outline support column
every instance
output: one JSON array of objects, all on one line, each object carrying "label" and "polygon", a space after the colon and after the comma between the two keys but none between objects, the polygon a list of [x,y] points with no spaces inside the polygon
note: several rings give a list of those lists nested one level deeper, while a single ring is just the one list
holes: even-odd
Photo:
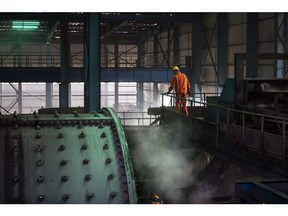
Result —
[{"label": "support column", "polygon": [[96,111],[100,110],[100,103],[101,99],[100,88],[100,72],[101,68],[100,63],[100,13],[87,13],[85,20],[85,37],[84,41],[85,57],[85,65],[84,69],[85,73],[84,86],[84,102],[85,108],[87,112]]},{"label": "support column", "polygon": [[220,88],[225,84],[227,77],[227,65],[228,45],[228,17],[227,13],[219,13],[218,16],[218,34],[217,41],[218,39],[217,59],[217,65],[218,77]]},{"label": "support column", "polygon": [[115,42],[114,47],[115,52],[114,52],[115,66],[117,69],[119,66],[119,49],[118,44],[119,43]]},{"label": "support column", "polygon": [[138,49],[138,54],[137,58],[136,67],[141,68],[142,66],[143,64],[144,66],[144,44],[143,40],[140,40],[138,43],[137,47]]},{"label": "support column", "polygon": [[[247,13],[247,52],[250,53],[257,53],[258,51],[258,27],[259,29],[258,20],[258,13]],[[257,77],[257,60],[255,59],[247,59],[247,77]]]},{"label": "support column", "polygon": [[115,110],[116,112],[119,111],[119,89],[118,82],[115,82]]},{"label": "support column", "polygon": [[173,65],[177,65],[178,67],[179,63],[179,25],[175,25],[177,26],[174,26],[174,37],[173,52]]},{"label": "support column", "polygon": [[153,63],[154,67],[158,67],[158,33],[154,35],[153,42]]},{"label": "support column", "polygon": [[143,90],[144,86],[142,82],[138,82],[140,83],[137,83],[137,102],[138,110],[142,112],[144,111],[144,92]]},{"label": "support column", "polygon": [[202,42],[203,44],[202,36],[203,28],[201,24],[201,21],[196,21],[198,22],[193,23],[193,27],[192,34],[193,32],[192,41],[192,75],[190,81],[191,79],[191,92],[195,98],[195,93],[201,93],[201,87],[199,84],[201,78],[202,70]]},{"label": "support column", "polygon": [[[45,91],[46,95],[45,93],[46,101],[46,108],[52,108],[53,106],[53,102],[51,101],[53,101],[52,97],[53,93],[53,84],[51,83],[46,83]],[[51,49],[50,51],[51,46],[50,42],[46,42],[46,67],[51,67],[51,59],[50,57],[51,53]]]},{"label": "support column", "polygon": [[[115,101],[115,111],[119,111],[119,86],[118,82],[115,82],[115,97],[114,95],[115,99],[114,99]],[[115,61],[115,68],[118,68],[119,66],[119,57],[118,59],[119,54],[118,49],[119,48],[118,45],[117,41],[114,45],[114,49],[115,53],[114,51]]]},{"label": "support column", "polygon": [[154,106],[158,106],[159,91],[158,87],[158,83],[156,82],[154,83],[153,84],[153,104]]},{"label": "support column", "polygon": [[61,38],[60,42],[61,42],[60,46],[61,64],[61,82],[59,86],[59,104],[61,108],[65,108],[69,107],[69,92],[68,88],[69,81],[68,77],[69,69],[69,57],[70,53],[69,48],[69,44],[68,25],[68,21],[66,16],[64,13],[61,18],[61,22],[60,26],[61,30]]},{"label": "support column", "polygon": [[[18,98],[17,96],[18,106],[18,113],[21,114],[22,114],[22,105],[23,107],[22,103],[23,105],[22,101],[23,103],[22,98],[23,100],[22,95],[22,84],[20,81],[18,84],[18,90],[16,90],[17,94]],[[18,42],[17,40],[18,44],[17,49],[18,53],[17,58],[17,65],[19,68],[22,67],[22,52],[21,39],[22,38],[18,37]]]},{"label": "support column", "polygon": [[17,92],[18,98],[18,113],[21,114],[22,114],[23,109],[23,105],[22,100],[23,99],[22,94],[22,83],[18,83],[18,88]]},{"label": "support column", "polygon": [[[276,32],[277,38],[275,39],[276,45],[277,53],[285,53],[286,51],[286,43],[287,43],[285,30],[286,28],[286,24],[287,20],[286,15],[285,13],[277,13],[275,14],[276,26]],[[284,78],[286,74],[286,67],[285,60],[277,60],[277,68],[276,77],[279,78]]]}]

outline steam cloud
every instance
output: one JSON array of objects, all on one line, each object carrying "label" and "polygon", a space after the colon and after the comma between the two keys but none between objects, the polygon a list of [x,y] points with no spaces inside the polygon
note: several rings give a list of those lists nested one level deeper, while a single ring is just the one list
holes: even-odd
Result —
[{"label": "steam cloud", "polygon": [[[168,129],[164,131],[160,128],[154,127],[146,134],[137,135],[138,143],[133,155],[135,169],[143,173],[147,167],[152,170],[155,178],[161,181],[161,189],[165,192],[165,196],[173,203],[207,203],[212,193],[203,188],[199,191],[198,189],[191,194],[186,194],[184,188],[198,183],[194,176],[193,171],[196,164],[189,162],[187,156],[193,152],[187,152],[187,150],[181,150],[178,146],[185,141],[180,133],[184,126],[179,124],[178,131],[167,131]],[[171,139],[173,143],[171,144]]]}]

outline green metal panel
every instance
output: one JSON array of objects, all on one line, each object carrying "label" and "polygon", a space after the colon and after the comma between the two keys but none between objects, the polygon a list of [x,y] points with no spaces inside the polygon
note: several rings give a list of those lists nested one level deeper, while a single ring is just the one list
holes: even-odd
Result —
[{"label": "green metal panel", "polygon": [[[131,159],[125,135],[119,119],[111,109],[105,108],[94,114],[61,114],[57,113],[51,114],[20,115],[16,117],[8,116],[2,117],[0,132],[1,144],[6,148],[0,147],[1,159],[5,158],[5,165],[1,164],[0,172],[5,173],[5,179],[0,179],[0,188],[3,192],[0,198],[1,203],[31,203],[56,204],[60,203],[77,204],[89,203],[96,204],[137,203],[137,198]],[[13,165],[16,161],[18,165]],[[3,185],[9,186],[4,188]]]}]

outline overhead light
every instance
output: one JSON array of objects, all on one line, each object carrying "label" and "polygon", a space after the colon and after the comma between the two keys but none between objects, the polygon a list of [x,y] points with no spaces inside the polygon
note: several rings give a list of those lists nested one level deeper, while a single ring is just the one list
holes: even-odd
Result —
[{"label": "overhead light", "polygon": [[33,30],[38,29],[40,22],[36,21],[12,21],[12,28],[16,30]]},{"label": "overhead light", "polygon": [[61,37],[59,36],[55,36],[56,39],[59,39]]}]

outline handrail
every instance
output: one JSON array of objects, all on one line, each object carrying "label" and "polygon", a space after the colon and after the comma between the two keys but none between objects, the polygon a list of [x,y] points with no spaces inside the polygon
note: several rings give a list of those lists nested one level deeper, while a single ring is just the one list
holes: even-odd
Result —
[{"label": "handrail", "polygon": [[[152,116],[147,114],[147,112],[117,112],[118,115],[120,119],[122,124],[125,126],[147,126],[154,122],[157,118],[157,116],[152,117]],[[144,116],[147,115],[146,117]]]},{"label": "handrail", "polygon": [[[250,115],[254,115],[259,117],[263,117],[272,118],[279,120],[287,120],[288,122],[288,118],[275,116],[271,115],[263,114],[241,110],[231,108],[222,106],[215,104],[205,102],[201,102],[197,101],[187,98],[186,100],[192,103],[197,103],[201,104],[205,107],[210,106],[218,108],[225,109],[232,112],[237,112]],[[182,99],[184,98],[174,96],[174,94],[161,93],[162,97],[162,106],[166,107],[163,104],[163,97],[166,96],[170,96],[171,98],[178,99]]]},{"label": "handrail", "polygon": [[[277,134],[282,140],[281,145],[283,146],[281,147],[282,151],[280,152],[272,152],[281,158],[280,160],[283,162],[283,169],[285,173],[288,173],[288,163],[287,165],[288,160],[286,151],[287,147],[286,139],[286,130],[288,122],[288,118],[279,116],[276,116],[258,113],[235,109],[205,102],[201,102],[192,100],[187,97],[187,101],[190,102],[202,104],[205,107],[215,107],[217,110],[216,122],[208,122],[206,118],[202,120],[215,125],[216,129],[216,137],[215,148],[218,148],[220,127],[219,125],[220,121],[220,109],[226,110],[226,123],[222,122],[229,128],[230,122],[229,116],[229,112],[241,113],[240,114],[242,121],[240,125],[242,132],[242,144],[247,146],[246,139],[246,131],[247,127],[245,117],[248,115],[260,117],[261,124],[259,129],[252,128],[253,130],[260,131],[263,135],[264,129],[264,123],[265,119],[273,120],[282,125],[282,127]],[[172,98],[177,99],[184,99],[173,95],[172,94],[162,93],[162,107],[165,107],[163,103],[164,99],[164,96],[168,96],[172,99]],[[189,116],[190,119],[195,117]],[[226,135],[229,136],[229,135],[226,131]],[[265,131],[265,133],[269,133],[269,132]],[[270,134],[276,134],[271,132]],[[263,148],[263,142],[262,145]]]}]

